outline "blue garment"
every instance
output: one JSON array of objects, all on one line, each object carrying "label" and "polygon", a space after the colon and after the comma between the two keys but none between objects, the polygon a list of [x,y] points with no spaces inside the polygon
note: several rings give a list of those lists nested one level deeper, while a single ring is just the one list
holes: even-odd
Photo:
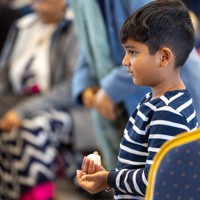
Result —
[{"label": "blue garment", "polygon": [[[97,74],[93,74],[91,75],[88,58],[84,48],[80,54],[77,69],[74,75],[73,82],[73,97],[75,101],[80,103],[80,96],[84,89],[93,85],[100,85],[106,92],[113,102],[118,103],[123,101],[129,114],[131,114],[133,110],[141,99],[146,93],[150,89],[134,86],[132,79],[126,71],[122,64],[122,59],[124,55],[124,51],[119,39],[119,35],[121,27],[126,18],[135,10],[146,3],[150,2],[150,0],[138,0],[134,1],[130,0],[124,0],[116,1],[110,0],[105,2],[105,13],[107,29],[107,34],[110,40],[110,46],[113,62],[113,70],[111,71],[105,76],[98,80]],[[75,10],[76,14],[80,11]],[[90,18],[95,17],[94,15]]]},{"label": "blue garment", "polygon": [[199,86],[198,86],[200,82],[200,58],[195,49],[191,52],[191,53],[188,59],[185,64],[181,70],[181,77],[186,86],[190,93],[193,99],[193,104],[196,111],[197,118],[199,125],[200,123],[200,93]]},{"label": "blue garment", "polygon": [[125,128],[124,135],[121,142],[116,171],[111,171],[108,176],[108,184],[115,189],[115,199],[144,199],[140,197],[145,196],[149,169],[153,162],[153,158],[163,144],[165,142],[173,138],[178,134],[187,131],[195,130],[198,124],[197,121],[194,108],[192,104],[192,99],[188,90],[176,90],[167,92],[160,97],[152,100],[152,93],[148,93],[138,106],[130,118]]}]

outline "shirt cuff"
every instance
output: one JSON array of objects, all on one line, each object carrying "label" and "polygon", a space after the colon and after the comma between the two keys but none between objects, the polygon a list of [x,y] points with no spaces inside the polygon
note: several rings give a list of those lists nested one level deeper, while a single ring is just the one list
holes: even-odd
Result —
[{"label": "shirt cuff", "polygon": [[116,178],[118,174],[118,172],[113,170],[109,171],[109,172],[107,180],[109,186],[115,189],[116,189]]}]

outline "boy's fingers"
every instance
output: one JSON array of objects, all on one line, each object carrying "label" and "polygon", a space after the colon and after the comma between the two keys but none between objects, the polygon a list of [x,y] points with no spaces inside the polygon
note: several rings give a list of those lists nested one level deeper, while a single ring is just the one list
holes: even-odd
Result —
[{"label": "boy's fingers", "polygon": [[81,170],[77,170],[76,172],[77,174],[77,178],[81,178],[82,174],[83,174]]},{"label": "boy's fingers", "polygon": [[82,164],[82,170],[84,173],[88,173],[89,161],[86,156],[85,158],[84,156],[83,166]]},{"label": "boy's fingers", "polygon": [[81,178],[82,181],[93,181],[93,179],[94,179],[92,175],[90,175],[86,174],[88,175],[83,175]]},{"label": "boy's fingers", "polygon": [[85,163],[86,157],[84,156],[82,163],[81,169],[83,169],[83,167]]},{"label": "boy's fingers", "polygon": [[94,161],[89,159],[86,157],[84,158],[84,162],[82,166],[82,171],[87,174],[91,174],[95,172],[95,168]]}]

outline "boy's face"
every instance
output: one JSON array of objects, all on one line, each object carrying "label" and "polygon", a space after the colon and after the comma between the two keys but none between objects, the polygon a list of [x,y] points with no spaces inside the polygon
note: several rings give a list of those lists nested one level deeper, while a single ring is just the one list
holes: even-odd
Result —
[{"label": "boy's face", "polygon": [[127,70],[132,78],[135,85],[145,86],[149,86],[152,87],[158,84],[159,79],[162,77],[161,69],[160,64],[160,56],[159,51],[154,54],[156,55],[150,55],[147,45],[146,45],[142,43],[136,42],[130,39],[124,44],[123,45],[126,53],[122,62],[123,64],[127,69]]}]

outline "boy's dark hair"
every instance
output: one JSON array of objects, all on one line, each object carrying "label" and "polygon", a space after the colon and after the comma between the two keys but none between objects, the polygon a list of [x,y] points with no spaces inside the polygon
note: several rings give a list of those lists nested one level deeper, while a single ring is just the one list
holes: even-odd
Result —
[{"label": "boy's dark hair", "polygon": [[171,49],[175,56],[175,66],[180,67],[184,64],[194,46],[194,30],[188,10],[185,5],[181,0],[157,0],[149,3],[139,9],[135,12],[125,21],[121,30],[121,40],[123,44],[129,39],[146,44],[148,47],[151,55],[155,54],[159,49],[163,47],[167,47]]}]

